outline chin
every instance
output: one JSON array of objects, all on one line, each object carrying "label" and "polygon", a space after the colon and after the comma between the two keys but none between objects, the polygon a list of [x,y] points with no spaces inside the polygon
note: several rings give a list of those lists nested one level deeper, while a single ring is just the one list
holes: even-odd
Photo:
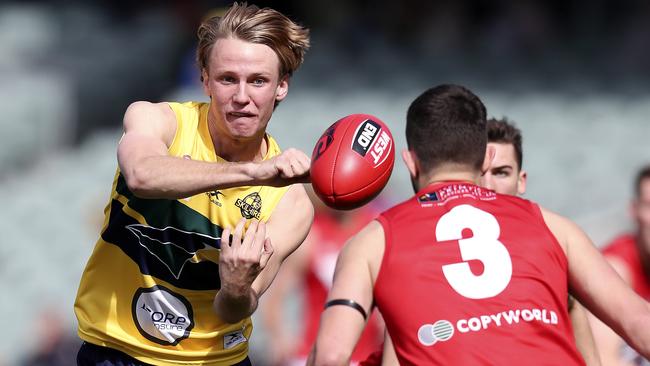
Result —
[{"label": "chin", "polygon": [[244,121],[240,122],[229,122],[229,129],[230,133],[234,136],[247,137],[251,137],[255,135],[260,129],[259,129],[257,121],[254,122],[250,121]]},{"label": "chin", "polygon": [[[261,133],[258,130],[248,129],[243,130],[241,129],[233,129],[235,130],[231,130],[231,135],[234,139],[241,140],[249,140],[253,139]],[[261,132],[263,135],[263,131]]]}]

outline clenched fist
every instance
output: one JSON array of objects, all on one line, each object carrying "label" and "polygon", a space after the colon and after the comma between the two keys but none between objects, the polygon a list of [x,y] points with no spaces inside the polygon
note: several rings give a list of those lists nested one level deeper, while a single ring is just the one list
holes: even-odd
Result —
[{"label": "clenched fist", "polygon": [[279,155],[267,160],[260,162],[252,174],[256,185],[284,186],[296,183],[305,183],[309,182],[310,158],[304,152],[290,147]]}]

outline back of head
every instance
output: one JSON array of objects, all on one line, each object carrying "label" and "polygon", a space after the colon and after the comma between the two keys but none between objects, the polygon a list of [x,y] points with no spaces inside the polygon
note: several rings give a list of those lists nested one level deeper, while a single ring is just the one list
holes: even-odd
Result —
[{"label": "back of head", "polygon": [[304,55],[309,46],[309,30],[297,24],[278,11],[268,8],[260,8],[254,5],[241,4],[235,3],[221,16],[214,16],[204,21],[200,26],[197,32],[198,39],[197,54],[197,62],[201,71],[208,69],[210,55],[213,47],[217,40],[223,38],[236,38],[247,42],[266,45],[272,49],[278,57],[280,62],[280,76],[291,75],[297,70],[304,60]]},{"label": "back of head", "polygon": [[406,136],[409,149],[415,152],[423,170],[428,171],[437,167],[447,165],[462,165],[474,170],[480,170],[484,160],[487,142],[486,121],[486,109],[480,99],[465,87],[454,85],[440,85],[426,91],[413,101],[408,110],[407,117]]},{"label": "back of head", "polygon": [[505,117],[501,119],[490,118],[487,122],[488,143],[494,143],[509,144],[513,145],[519,170],[521,170],[523,166],[523,162],[522,135],[520,130],[510,121]]}]

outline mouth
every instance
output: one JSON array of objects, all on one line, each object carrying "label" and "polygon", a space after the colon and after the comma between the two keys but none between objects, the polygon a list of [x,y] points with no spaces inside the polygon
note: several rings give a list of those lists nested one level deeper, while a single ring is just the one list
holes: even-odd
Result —
[{"label": "mouth", "polygon": [[228,112],[227,115],[233,118],[251,118],[256,116],[255,114],[248,112]]}]

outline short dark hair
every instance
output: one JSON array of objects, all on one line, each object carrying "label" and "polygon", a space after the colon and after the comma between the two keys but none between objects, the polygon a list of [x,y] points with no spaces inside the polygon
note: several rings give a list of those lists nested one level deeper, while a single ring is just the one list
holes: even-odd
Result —
[{"label": "short dark hair", "polygon": [[650,165],[645,165],[647,166],[642,167],[637,174],[635,181],[635,190],[636,198],[640,198],[641,194],[641,187],[642,181],[646,179],[650,179]]},{"label": "short dark hair", "polygon": [[484,160],[487,142],[486,121],[486,108],[479,98],[464,86],[444,84],[427,90],[413,101],[408,110],[406,128],[406,138],[409,149],[413,150],[421,163],[423,170],[430,170],[441,164],[450,163],[466,165],[476,169],[480,169]]},{"label": "short dark hair", "polygon": [[490,118],[487,122],[487,126],[488,142],[497,143],[510,144],[514,147],[517,163],[520,170],[523,166],[523,153],[522,146],[523,138],[520,129],[516,127],[514,123],[505,117],[500,119]]}]

